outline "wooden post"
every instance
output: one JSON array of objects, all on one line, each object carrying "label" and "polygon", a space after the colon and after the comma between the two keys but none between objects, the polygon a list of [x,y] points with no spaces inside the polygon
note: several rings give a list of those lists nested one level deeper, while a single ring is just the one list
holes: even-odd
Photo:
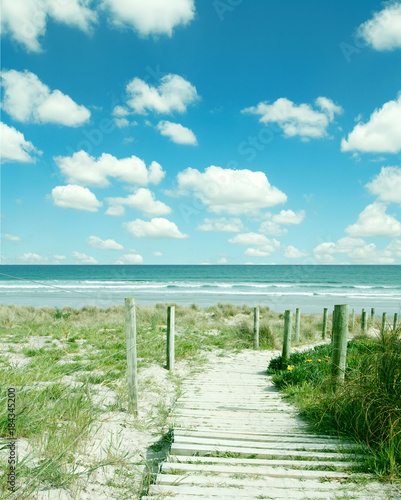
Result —
[{"label": "wooden post", "polygon": [[255,307],[254,310],[254,348],[255,350],[259,349],[259,318],[260,320],[259,311],[259,307]]},{"label": "wooden post", "polygon": [[322,335],[322,339],[325,339],[327,334],[327,330],[328,314],[328,308],[324,308],[323,319],[323,326]]},{"label": "wooden post", "polygon": [[362,312],[361,323],[361,328],[363,333],[366,334],[367,332],[367,313],[363,308]]},{"label": "wooden post", "polygon": [[127,356],[128,395],[128,409],[134,416],[138,416],[138,398],[137,375],[137,363],[136,340],[136,323],[135,298],[125,298],[125,314],[126,334]]},{"label": "wooden post", "polygon": [[398,313],[395,313],[394,316],[393,329],[395,330],[397,329],[398,321]]},{"label": "wooden post", "polygon": [[344,379],[346,363],[347,339],[348,333],[349,311],[349,305],[336,305],[334,310],[333,321],[333,340],[332,363],[332,378],[333,388],[343,383]]},{"label": "wooden post", "polygon": [[300,312],[300,308],[296,308],[296,312],[295,327],[295,341],[296,343],[299,342],[300,336],[300,323],[301,319]]},{"label": "wooden post", "polygon": [[371,308],[371,320],[373,323],[375,316],[375,308]]},{"label": "wooden post", "polygon": [[284,334],[283,340],[282,361],[282,369],[287,362],[288,362],[290,354],[291,343],[292,323],[292,310],[287,310],[285,311]]},{"label": "wooden post", "polygon": [[175,306],[168,306],[167,311],[167,370],[173,370],[175,362]]},{"label": "wooden post", "polygon": [[351,330],[353,331],[355,323],[355,310],[353,307],[352,311],[351,324]]},{"label": "wooden post", "polygon": [[383,312],[382,319],[381,334],[383,334],[385,333],[387,318],[387,313],[385,312]]}]

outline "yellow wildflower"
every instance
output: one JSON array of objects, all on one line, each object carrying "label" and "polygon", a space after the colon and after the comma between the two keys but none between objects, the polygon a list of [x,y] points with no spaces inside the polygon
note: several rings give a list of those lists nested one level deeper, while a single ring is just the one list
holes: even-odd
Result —
[{"label": "yellow wildflower", "polygon": [[312,362],[312,360],[310,359],[305,360],[308,362]]},{"label": "yellow wildflower", "polygon": [[292,371],[294,367],[293,366],[289,366],[288,365],[287,370]]},{"label": "yellow wildflower", "polygon": [[323,360],[319,359],[318,358],[318,362],[321,362]]}]

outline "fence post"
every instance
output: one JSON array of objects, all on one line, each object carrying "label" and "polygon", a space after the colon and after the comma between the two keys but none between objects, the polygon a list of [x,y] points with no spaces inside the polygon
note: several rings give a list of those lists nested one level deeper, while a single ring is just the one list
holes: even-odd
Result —
[{"label": "fence post", "polygon": [[285,310],[284,333],[283,341],[282,358],[282,368],[288,362],[290,354],[291,341],[292,325],[292,310]]},{"label": "fence post", "polygon": [[173,370],[175,362],[175,306],[168,306],[167,311],[167,370]]},{"label": "fence post", "polygon": [[323,317],[323,326],[322,335],[322,339],[325,339],[327,334],[327,330],[328,314],[328,308],[324,308]]},{"label": "fence post", "polygon": [[259,322],[260,318],[259,311],[259,306],[254,308],[254,348],[255,350],[259,349]]},{"label": "fence post", "polygon": [[367,313],[363,308],[362,312],[361,323],[361,328],[363,333],[366,334],[367,332]]},{"label": "fence post", "polygon": [[332,377],[333,389],[338,385],[343,384],[346,364],[347,339],[348,333],[349,311],[349,305],[336,305],[334,310],[333,319],[333,339],[332,362]]},{"label": "fence post", "polygon": [[352,311],[351,322],[351,330],[353,331],[355,323],[355,310],[353,307]]},{"label": "fence post", "polygon": [[398,313],[396,313],[394,314],[394,318],[393,329],[395,330],[397,329],[398,319]]},{"label": "fence post", "polygon": [[385,331],[387,318],[387,313],[385,312],[383,312],[382,319],[381,334],[383,335]]},{"label": "fence post", "polygon": [[300,325],[301,319],[300,312],[300,308],[296,308],[296,312],[295,327],[295,342],[299,342],[300,336]]},{"label": "fence post", "polygon": [[125,298],[125,315],[126,335],[127,357],[128,396],[128,409],[134,416],[138,416],[138,398],[137,375],[137,363],[136,340],[136,322],[135,299],[130,297],[131,298]]},{"label": "fence post", "polygon": [[375,308],[372,307],[371,310],[371,320],[373,323],[375,316]]}]

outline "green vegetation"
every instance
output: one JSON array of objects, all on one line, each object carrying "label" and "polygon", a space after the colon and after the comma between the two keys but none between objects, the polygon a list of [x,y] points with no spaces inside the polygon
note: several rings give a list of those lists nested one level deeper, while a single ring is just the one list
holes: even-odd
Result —
[{"label": "green vegetation", "polygon": [[363,444],[365,470],[373,473],[383,480],[401,481],[401,329],[387,331],[378,337],[358,336],[348,343],[346,372],[344,385],[334,392],[331,382],[331,345],[318,346],[311,350],[291,354],[288,364],[280,371],[281,358],[275,358],[269,363],[268,372],[272,374],[274,383],[284,391],[297,406],[315,431],[346,436],[356,443]]},{"label": "green vegetation", "polygon": [[[0,305],[0,400],[0,439],[8,437],[6,396],[8,387],[17,388],[16,415],[16,434],[20,444],[17,485],[22,488],[18,493],[18,498],[30,498],[40,488],[66,488],[73,498],[79,498],[81,489],[89,482],[98,484],[101,470],[107,470],[107,481],[102,483],[111,498],[136,498],[143,475],[142,467],[146,464],[146,447],[131,449],[131,455],[127,455],[127,444],[107,430],[106,436],[110,443],[106,451],[91,452],[98,436],[103,436],[109,422],[114,423],[115,429],[129,429],[146,442],[150,434],[159,436],[167,431],[167,419],[175,399],[180,393],[180,375],[164,370],[166,359],[166,304],[158,304],[154,306],[137,306],[137,330],[140,408],[141,419],[135,420],[127,411],[126,372],[126,351],[124,306],[116,306],[106,309],[89,306],[77,310],[67,307],[60,309]],[[194,304],[189,307],[176,306],[176,362],[184,361],[193,370],[200,370],[209,351],[225,352],[253,348],[253,308],[221,303],[203,310]],[[283,329],[283,316],[274,314],[266,307],[260,307],[260,349],[280,349]],[[321,338],[322,316],[304,315],[302,319],[301,343]],[[7,491],[7,451],[4,443],[0,448],[0,496],[11,497]]]}]

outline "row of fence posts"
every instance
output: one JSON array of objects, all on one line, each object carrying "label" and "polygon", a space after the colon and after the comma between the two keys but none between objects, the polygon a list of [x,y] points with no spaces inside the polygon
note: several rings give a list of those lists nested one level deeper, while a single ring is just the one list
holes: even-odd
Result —
[{"label": "row of fence posts", "polygon": [[[347,339],[349,326],[352,331],[355,324],[355,309],[352,309],[351,322],[349,318],[349,305],[336,305],[333,312],[332,325],[332,367],[333,385],[341,384],[344,379]],[[138,392],[137,369],[136,336],[136,314],[134,298],[125,298],[125,307],[126,338],[127,354],[128,398],[128,408],[130,413],[138,416]],[[175,362],[175,306],[167,306],[167,370],[173,370]],[[283,366],[288,363],[291,347],[291,341],[293,326],[293,314],[292,310],[286,310],[284,316],[284,332],[282,354]],[[260,307],[254,307],[254,319],[253,346],[255,350],[259,349],[260,313]],[[301,327],[301,315],[300,308],[296,308],[294,338],[295,343],[299,343]],[[326,339],[328,332],[328,308],[323,309],[322,340]],[[367,313],[363,308],[361,318],[361,329],[363,333],[367,333]],[[381,329],[384,333],[387,321],[387,314],[383,312]],[[394,330],[398,323],[398,313],[394,313]],[[371,308],[371,319],[373,322],[375,315],[375,309]]]}]

